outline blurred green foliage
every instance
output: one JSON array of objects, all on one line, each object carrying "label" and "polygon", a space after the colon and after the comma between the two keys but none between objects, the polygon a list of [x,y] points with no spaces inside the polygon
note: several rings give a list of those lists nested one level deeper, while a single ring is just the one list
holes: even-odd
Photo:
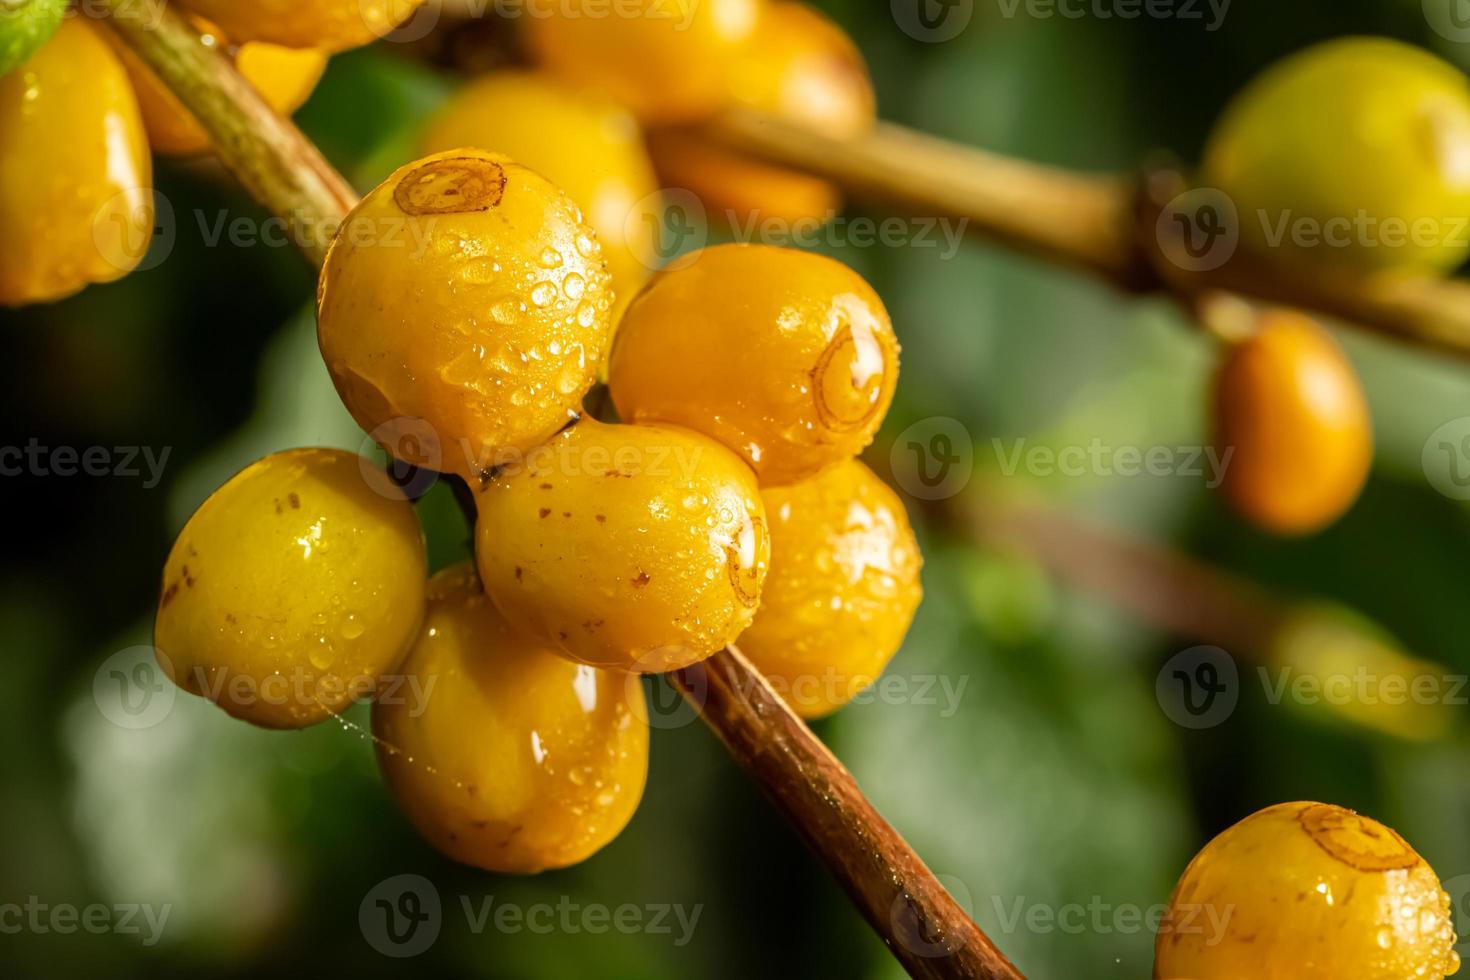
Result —
[{"label": "blurred green foliage", "polygon": [[[298,735],[257,732],[182,694],[165,724],[130,732],[96,709],[93,677],[115,652],[147,643],[159,570],[173,535],[202,498],[239,467],[272,450],[311,443],[366,450],[315,353],[309,272],[288,249],[203,247],[192,215],[261,215],[212,163],[163,163],[158,183],[178,214],[178,244],[167,263],[62,304],[0,315],[6,444],[169,447],[163,482],[155,489],[125,478],[4,478],[12,519],[0,598],[0,637],[8,668],[0,699],[5,765],[0,902],[149,903],[172,908],[163,939],[28,931],[0,936],[0,970],[11,976],[232,976],[286,970],[396,976],[405,966],[372,950],[359,925],[359,905],[378,881],[411,871],[429,877],[445,904],[442,935],[411,969],[476,978],[897,977],[902,973],[797,840],[699,724],[656,731],[649,791],[635,822],[615,844],[584,866],[532,879],[490,876],[444,862],[412,833],[379,786],[362,710]],[[1153,698],[1159,665],[1183,646],[1090,597],[1058,587],[1022,556],[981,552],[917,515],[925,541],[927,599],[893,674],[964,683],[956,703],[856,704],[819,728],[877,805],[965,901],[998,943],[1030,977],[1149,977],[1153,937],[1129,928],[1028,929],[1017,908],[1152,906],[1164,901],[1186,859],[1214,832],[1266,803],[1312,797],[1359,808],[1400,829],[1447,879],[1470,873],[1470,748],[1462,737],[1426,749],[1317,724],[1248,690],[1227,722],[1202,732],[1174,727]],[[1072,167],[1128,169],[1162,146],[1190,160],[1219,106],[1261,65],[1310,41],[1346,33],[1392,33],[1470,64],[1470,49],[1437,39],[1410,0],[1236,0],[1219,32],[1186,22],[1004,18],[999,4],[978,2],[970,28],[947,44],[919,44],[896,29],[885,4],[838,0],[823,4],[850,28],[872,61],[884,116],[962,141]],[[1200,444],[1211,344],[1160,299],[1138,299],[974,241],[949,260],[927,249],[837,248],[831,252],[869,276],[890,306],[904,346],[904,370],[888,436],[934,414],[955,417],[972,433],[980,468],[995,469],[994,440],[1147,446]],[[1357,336],[1348,339],[1373,407],[1380,455],[1366,497],[1340,525],[1306,542],[1278,542],[1242,528],[1196,480],[1149,477],[1034,478],[1066,507],[1182,548],[1265,583],[1276,595],[1335,598],[1380,621],[1419,654],[1468,670],[1464,559],[1470,536],[1466,507],[1439,497],[1423,479],[1418,456],[1427,434],[1470,404],[1465,368]],[[382,46],[338,57],[299,121],[339,167],[365,187],[411,156],[415,127],[454,82]],[[700,911],[693,935],[473,930],[464,911],[491,895],[499,904],[672,905]],[[436,567],[466,555],[467,531],[443,486],[422,505]]]}]

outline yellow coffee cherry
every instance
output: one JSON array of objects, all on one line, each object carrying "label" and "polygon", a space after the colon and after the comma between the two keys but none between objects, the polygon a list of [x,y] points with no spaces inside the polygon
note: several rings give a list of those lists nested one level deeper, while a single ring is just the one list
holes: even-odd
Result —
[{"label": "yellow coffee cherry", "polygon": [[486,590],[511,623],[554,645],[575,661],[599,667],[642,672],[670,671],[704,659],[733,641],[750,623],[758,603],[770,553],[765,516],[754,475],[735,455],[702,435],[671,427],[605,424],[586,418],[494,478],[480,495],[475,548]]},{"label": "yellow coffee cherry", "polygon": [[[815,9],[798,2],[778,2],[762,10],[755,36],[732,69],[731,102],[804,124],[810,131],[838,139],[854,138],[870,130],[876,119],[875,95],[862,55],[843,30]],[[826,180],[769,164],[732,152],[695,130],[672,128],[650,133],[649,148],[664,184],[696,193],[708,212],[739,224],[753,219],[792,222],[827,218],[842,205],[840,191]]]},{"label": "yellow coffee cherry", "polygon": [[1459,969],[1449,900],[1431,866],[1391,828],[1341,807],[1308,801],[1270,806],[1237,823],[1210,842],[1187,867],[1172,896],[1156,942],[1155,980],[1437,980]]},{"label": "yellow coffee cherry", "polygon": [[1348,270],[1449,269],[1464,260],[1468,242],[1463,230],[1470,217],[1470,81],[1458,68],[1416,47],[1388,39],[1359,37],[1328,41],[1291,56],[1266,71],[1233,101],[1213,131],[1205,151],[1203,181],[1229,194],[1237,208],[1243,242],[1269,258],[1282,258]]},{"label": "yellow coffee cherry", "polygon": [[183,6],[216,24],[231,38],[238,42],[261,41],[293,48],[317,48],[335,52],[367,44],[384,37],[413,14],[423,0],[183,0]]},{"label": "yellow coffee cherry", "polygon": [[766,489],[762,495],[770,527],[771,549],[770,569],[754,621],[737,642],[741,650],[772,682],[788,703],[803,717],[816,719],[841,707],[876,680],[901,645],[922,596],[919,574],[923,559],[899,497],[860,461],[842,462],[815,477],[789,487]]},{"label": "yellow coffee cherry", "polygon": [[524,19],[525,38],[534,56],[549,69],[572,82],[597,87],[630,108],[647,122],[686,121],[713,112],[728,99],[729,74],[737,56],[752,36],[762,0],[628,0],[612,11],[604,0],[561,0]]},{"label": "yellow coffee cherry", "polygon": [[1277,311],[1262,318],[1258,332],[1228,350],[1214,380],[1215,441],[1222,458],[1229,452],[1222,486],[1238,513],[1259,526],[1277,534],[1309,534],[1333,522],[1354,503],[1366,479],[1372,462],[1371,418],[1355,371],[1329,333],[1309,317]]},{"label": "yellow coffee cherry", "polygon": [[188,521],[167,559],[154,631],[161,667],[182,689],[214,701],[229,714],[267,728],[300,728],[340,712],[356,699],[372,695],[379,676],[394,670],[413,640],[424,613],[426,564],[424,539],[411,503],[358,455],[334,449],[298,449],[273,454],[247,467],[210,496]]},{"label": "yellow coffee cherry", "polygon": [[150,157],[134,93],[124,67],[96,27],[79,17],[65,21],[53,37],[23,66],[0,78],[0,253],[0,306],[59,300],[91,284],[117,280],[139,264],[153,238],[154,226]]},{"label": "yellow coffee cherry", "polygon": [[463,146],[474,146],[511,157],[559,185],[580,207],[603,247],[620,310],[633,297],[654,268],[657,223],[660,217],[658,186],[637,121],[619,105],[594,92],[574,89],[541,72],[501,71],[484,76],[461,89],[430,122],[423,139],[424,152],[440,152]]},{"label": "yellow coffee cherry", "polygon": [[631,421],[660,421],[702,431],[743,456],[766,486],[793,484],[859,452],[871,442],[891,402],[898,374],[899,346],[881,299],[859,275],[837,261],[811,253],[757,245],[721,245],[686,256],[689,264],[656,276],[628,308],[621,325],[610,368],[610,392],[622,417]]},{"label": "yellow coffee cherry", "polygon": [[[306,102],[326,68],[327,56],[323,51],[312,49],[297,50],[269,44],[252,42],[236,47],[214,26],[195,17],[195,25],[201,32],[201,44],[212,48],[217,47],[231,54],[239,71],[276,111],[288,116]],[[209,150],[210,140],[199,124],[167,86],[122,43],[118,41],[117,46],[133,82],[150,143],[155,152],[177,155],[197,154]]]},{"label": "yellow coffee cherry", "polygon": [[395,799],[420,833],[442,853],[461,862],[495,872],[531,873],[581,862],[609,843],[629,822],[641,799],[647,773],[649,737],[642,688],[635,679],[573,663],[509,625],[485,595],[470,563],[443,570],[429,582],[428,617],[402,669],[408,679],[397,696],[384,695],[372,708],[379,762]]},{"label": "yellow coffee cherry", "polygon": [[610,338],[611,287],[600,246],[570,197],[539,174],[504,157],[472,148],[433,155],[401,168],[353,209],[333,241],[319,285],[319,344],[340,395],[358,423],[406,461],[457,473],[477,481],[500,462],[498,454],[537,447],[569,422],[596,377]]}]

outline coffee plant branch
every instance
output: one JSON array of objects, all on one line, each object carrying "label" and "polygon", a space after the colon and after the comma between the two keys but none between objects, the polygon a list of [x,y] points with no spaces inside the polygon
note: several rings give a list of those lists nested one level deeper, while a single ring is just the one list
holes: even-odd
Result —
[{"label": "coffee plant branch", "polygon": [[[677,675],[673,680],[716,735],[796,827],[910,975],[927,980],[1022,980],[1022,976],[1000,953],[894,829],[867,802],[853,778],[737,651],[727,650]],[[358,200],[354,192],[300,131],[269,108],[220,52],[203,44],[197,31],[170,8],[152,23],[129,15],[133,0],[96,0],[91,8],[166,84],[209,134],[219,158],[261,205],[305,232],[305,256],[319,269],[332,234]]]},{"label": "coffee plant branch", "polygon": [[1165,167],[1130,176],[1089,175],[1015,159],[883,123],[856,139],[833,139],[778,117],[743,109],[731,111],[706,126],[710,135],[733,149],[824,177],[856,195],[875,198],[912,215],[966,222],[968,230],[1040,257],[1091,272],[1130,292],[1164,291],[1177,297],[1192,314],[1204,297],[1223,292],[1322,314],[1435,350],[1470,358],[1470,283],[1427,276],[1369,277],[1266,263],[1241,249],[1216,263],[1177,262],[1174,256],[1189,255],[1180,236],[1192,234],[1189,209],[1170,207],[1190,187],[1182,173]]}]

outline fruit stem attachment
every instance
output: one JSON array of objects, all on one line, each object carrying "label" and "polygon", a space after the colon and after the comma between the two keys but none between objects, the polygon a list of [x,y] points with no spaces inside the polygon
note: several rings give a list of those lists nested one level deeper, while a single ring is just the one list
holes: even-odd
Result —
[{"label": "fruit stem attachment", "polygon": [[1201,294],[1227,292],[1340,319],[1439,352],[1470,358],[1470,284],[1427,275],[1365,276],[1295,268],[1255,260],[1240,248],[1216,263],[1180,262],[1179,219],[1192,217],[1186,206],[1177,214],[1170,205],[1191,189],[1183,173],[1165,166],[1135,175],[1088,174],[1012,158],[885,123],[857,138],[835,139],[776,116],[747,109],[731,110],[704,125],[706,134],[734,150],[825,178],[857,195],[876,198],[914,215],[965,223],[966,230],[1052,262],[1079,267],[1129,291],[1161,291],[1171,294],[1192,313]]},{"label": "fruit stem attachment", "polygon": [[[1022,980],[1020,973],[1004,958],[891,826],[868,804],[850,775],[741,655],[727,650],[675,677],[682,691],[699,693],[693,706],[816,851],[896,957],[914,977],[930,980]],[[331,236],[358,200],[351,188],[292,123],[270,109],[222,54],[202,44],[198,32],[167,7],[155,24],[127,16],[134,0],[93,0],[93,14],[103,16],[125,44],[154,70],[208,132],[218,156],[262,207],[318,236],[301,238],[307,259],[321,268]]]},{"label": "fruit stem attachment", "polygon": [[201,124],[221,161],[260,204],[290,224],[308,259],[320,267],[335,229],[358,200],[354,190],[295,127],[281,118],[237,71],[218,46],[205,44],[198,31],[168,5],[141,5],[132,0],[94,0],[87,8],[88,15],[103,20],[158,77]]},{"label": "fruit stem attachment", "polygon": [[669,678],[776,806],[792,822],[911,977],[935,980],[960,977],[987,980],[1022,980],[1022,976],[943,887],[918,856],[863,796],[853,777],[738,650],[732,647]]}]

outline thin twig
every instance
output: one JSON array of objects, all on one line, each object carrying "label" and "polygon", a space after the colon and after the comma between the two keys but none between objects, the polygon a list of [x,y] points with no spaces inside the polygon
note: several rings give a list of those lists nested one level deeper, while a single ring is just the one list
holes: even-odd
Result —
[{"label": "thin twig", "polygon": [[1428,276],[1362,276],[1261,262],[1239,247],[1215,267],[1192,270],[1175,261],[1179,223],[1158,220],[1189,187],[1183,175],[1166,168],[1134,176],[1080,174],[962,146],[886,123],[857,138],[835,139],[771,115],[740,108],[707,123],[706,134],[738,151],[824,177],[854,193],[878,198],[917,214],[966,222],[968,229],[1047,259],[1084,268],[1128,290],[1166,290],[1191,306],[1198,295],[1219,290],[1312,311],[1439,351],[1470,358],[1470,284]]},{"label": "thin twig", "polygon": [[191,112],[208,135],[221,161],[261,205],[290,224],[306,256],[318,267],[323,261],[331,236],[358,198],[351,187],[294,126],[283,121],[216,46],[203,44],[199,32],[169,7],[160,7],[156,19],[151,9],[145,21],[135,0],[94,0],[87,10],[105,21]]},{"label": "thin twig", "polygon": [[733,647],[703,662],[670,675],[675,684],[774,803],[791,820],[900,963],[914,978],[982,978],[986,980],[1019,980],[1021,975],[941,885],[910,847],[863,796],[852,776],[799,718],[794,715],[759,672]]},{"label": "thin twig", "polygon": [[[903,840],[866,801],[852,778],[745,659],[727,650],[675,678],[683,688],[702,692],[695,704],[704,719],[798,829],[899,960],[916,978],[1021,980],[1021,975],[1008,963]],[[111,20],[119,35],[174,91],[216,141],[214,150],[263,206],[307,228],[337,228],[357,198],[296,127],[268,108],[221,54],[200,44],[198,34],[178,15],[166,9],[157,28]],[[319,268],[325,257],[326,238],[303,246],[308,258]],[[93,0],[114,15],[132,6],[132,0]]]}]

